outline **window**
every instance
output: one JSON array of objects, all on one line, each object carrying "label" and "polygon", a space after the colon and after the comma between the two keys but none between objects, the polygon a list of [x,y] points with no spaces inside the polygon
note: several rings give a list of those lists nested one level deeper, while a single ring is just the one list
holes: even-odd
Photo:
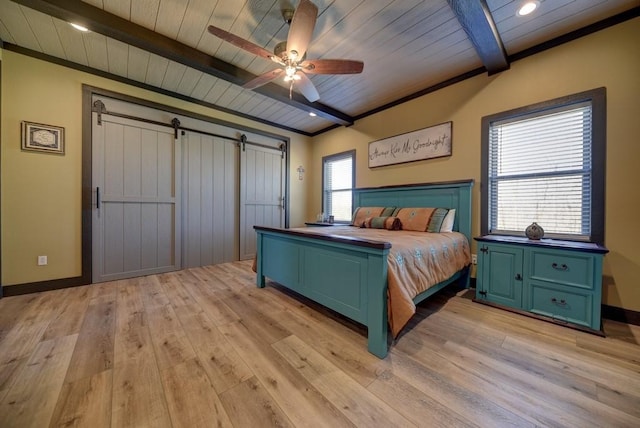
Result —
[{"label": "window", "polygon": [[351,151],[323,157],[323,212],[326,216],[333,215],[336,222],[350,222],[352,214],[352,191],[354,187],[355,178],[354,169],[355,151]]},{"label": "window", "polygon": [[482,121],[482,234],[524,235],[525,228],[534,221],[545,229],[545,237],[603,243],[604,237],[605,121],[605,89],[602,88],[486,117]]}]

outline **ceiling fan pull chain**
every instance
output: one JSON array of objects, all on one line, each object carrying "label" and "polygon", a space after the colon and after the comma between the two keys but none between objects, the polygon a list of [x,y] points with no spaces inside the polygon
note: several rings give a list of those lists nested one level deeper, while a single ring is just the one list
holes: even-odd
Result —
[{"label": "ceiling fan pull chain", "polygon": [[292,93],[294,81],[292,79],[290,83],[289,94],[289,98],[292,99]]}]

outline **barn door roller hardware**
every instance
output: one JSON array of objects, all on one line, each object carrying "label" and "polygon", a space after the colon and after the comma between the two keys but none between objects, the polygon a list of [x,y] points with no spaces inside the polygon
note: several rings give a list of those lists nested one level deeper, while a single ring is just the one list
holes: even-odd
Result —
[{"label": "barn door roller hardware", "polygon": [[178,139],[178,130],[180,126],[180,122],[178,118],[173,118],[171,122],[171,124],[174,130],[174,139]]},{"label": "barn door roller hardware", "polygon": [[245,147],[247,140],[247,138],[245,134],[242,134],[240,137],[240,141],[242,146],[242,150],[243,152],[245,151]]},{"label": "barn door roller hardware", "polygon": [[101,126],[102,124],[102,114],[107,112],[105,104],[100,100],[95,100],[92,106],[92,112],[96,112],[97,114],[97,124]]}]

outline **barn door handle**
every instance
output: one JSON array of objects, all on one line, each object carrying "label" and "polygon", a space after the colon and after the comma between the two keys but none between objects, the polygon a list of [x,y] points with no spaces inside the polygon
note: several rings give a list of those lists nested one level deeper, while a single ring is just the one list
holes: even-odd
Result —
[{"label": "barn door handle", "polygon": [[96,208],[99,209],[100,209],[100,190],[98,186],[96,189]]},{"label": "barn door handle", "polygon": [[520,281],[521,279],[522,281],[522,275],[520,274],[516,274],[515,279],[516,280]]}]

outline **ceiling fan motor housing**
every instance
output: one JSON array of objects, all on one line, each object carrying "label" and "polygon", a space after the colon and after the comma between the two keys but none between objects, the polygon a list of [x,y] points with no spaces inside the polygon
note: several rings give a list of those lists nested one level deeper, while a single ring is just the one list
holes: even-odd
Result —
[{"label": "ceiling fan motor housing", "polygon": [[285,22],[286,23],[290,25],[294,15],[295,10],[291,9],[284,9],[282,12],[283,18]]},{"label": "ceiling fan motor housing", "polygon": [[[282,59],[285,63],[286,62],[290,59],[289,57],[289,53],[287,50],[287,41],[283,41],[279,43],[274,47],[274,53],[277,57]],[[295,62],[298,63],[303,62],[306,58],[306,51],[305,54],[301,57],[303,58],[295,58]]]}]

